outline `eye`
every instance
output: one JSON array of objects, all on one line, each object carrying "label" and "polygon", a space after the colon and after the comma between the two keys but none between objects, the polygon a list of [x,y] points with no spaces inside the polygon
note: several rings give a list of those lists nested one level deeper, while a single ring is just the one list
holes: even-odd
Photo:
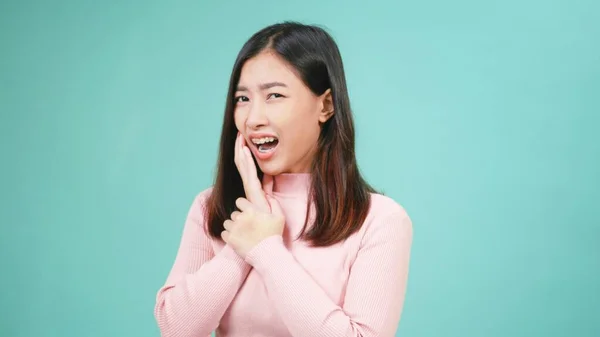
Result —
[{"label": "eye", "polygon": [[235,103],[248,102],[249,100],[249,98],[245,96],[239,96],[235,97],[234,101]]},{"label": "eye", "polygon": [[267,96],[269,98],[280,98],[284,97],[284,96],[278,93],[272,93]]}]

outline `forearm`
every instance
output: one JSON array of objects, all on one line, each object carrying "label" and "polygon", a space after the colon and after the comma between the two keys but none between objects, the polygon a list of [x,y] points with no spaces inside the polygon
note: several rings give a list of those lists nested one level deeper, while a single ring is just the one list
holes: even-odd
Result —
[{"label": "forearm", "polygon": [[308,336],[321,336],[325,337],[342,336],[361,336],[355,324],[339,305],[333,302],[314,280],[303,269],[283,244],[280,236],[275,236],[267,239],[248,255],[247,260],[263,278],[270,297],[282,319],[293,336],[301,337]]},{"label": "forearm", "polygon": [[158,293],[155,310],[155,316],[162,336],[207,336],[216,329],[221,318],[240,288],[251,268],[248,264],[235,253],[229,246],[225,246],[222,251],[209,261],[203,264],[196,272],[184,275],[167,283]]},{"label": "forearm", "polygon": [[262,277],[272,302],[291,334],[297,337],[312,336],[335,337],[375,337],[394,336],[401,316],[407,283],[412,237],[412,223],[403,209],[388,215],[379,217],[370,227],[363,236],[359,250],[352,264],[351,270],[346,286],[342,307],[330,299],[326,293],[302,267],[284,245],[281,236],[273,236],[264,240],[247,255],[246,259]]}]

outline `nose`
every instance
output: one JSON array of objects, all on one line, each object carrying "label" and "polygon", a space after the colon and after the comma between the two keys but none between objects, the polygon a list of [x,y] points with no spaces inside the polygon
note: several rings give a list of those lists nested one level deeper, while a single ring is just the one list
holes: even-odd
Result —
[{"label": "nose", "polygon": [[254,101],[250,108],[246,121],[246,127],[253,130],[256,130],[268,124],[268,120],[265,111],[265,107],[261,104]]}]

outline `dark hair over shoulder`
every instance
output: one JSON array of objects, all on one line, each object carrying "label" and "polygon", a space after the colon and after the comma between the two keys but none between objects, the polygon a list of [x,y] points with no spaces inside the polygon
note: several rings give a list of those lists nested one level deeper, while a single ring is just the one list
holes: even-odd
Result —
[{"label": "dark hair over shoulder", "polygon": [[[223,229],[223,223],[235,209],[235,199],[244,196],[243,184],[234,162],[234,147],[237,131],[234,120],[234,96],[244,63],[264,50],[272,50],[290,64],[310,90],[317,95],[323,94],[327,89],[331,89],[334,106],[334,114],[321,128],[316,155],[312,165],[309,202],[314,202],[314,226],[306,227],[310,214],[306,214],[305,225],[300,237],[315,246],[327,246],[340,242],[359,230],[366,217],[370,207],[370,193],[375,192],[366,182],[361,175],[357,165],[355,153],[355,130],[342,60],[337,44],[325,30],[316,26],[290,22],[285,22],[269,26],[254,34],[243,46],[236,59],[230,78],[222,129],[216,176],[212,192],[207,202],[206,222],[208,231],[212,237],[219,238]],[[257,166],[260,180],[263,174]]]}]

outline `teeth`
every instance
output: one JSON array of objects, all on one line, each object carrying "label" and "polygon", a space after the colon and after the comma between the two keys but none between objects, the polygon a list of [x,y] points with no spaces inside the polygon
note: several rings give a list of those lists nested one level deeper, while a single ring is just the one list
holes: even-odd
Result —
[{"label": "teeth", "polygon": [[252,139],[252,141],[253,143],[258,145],[270,142],[272,142],[277,138],[273,137],[266,137],[262,138],[256,138]]}]

